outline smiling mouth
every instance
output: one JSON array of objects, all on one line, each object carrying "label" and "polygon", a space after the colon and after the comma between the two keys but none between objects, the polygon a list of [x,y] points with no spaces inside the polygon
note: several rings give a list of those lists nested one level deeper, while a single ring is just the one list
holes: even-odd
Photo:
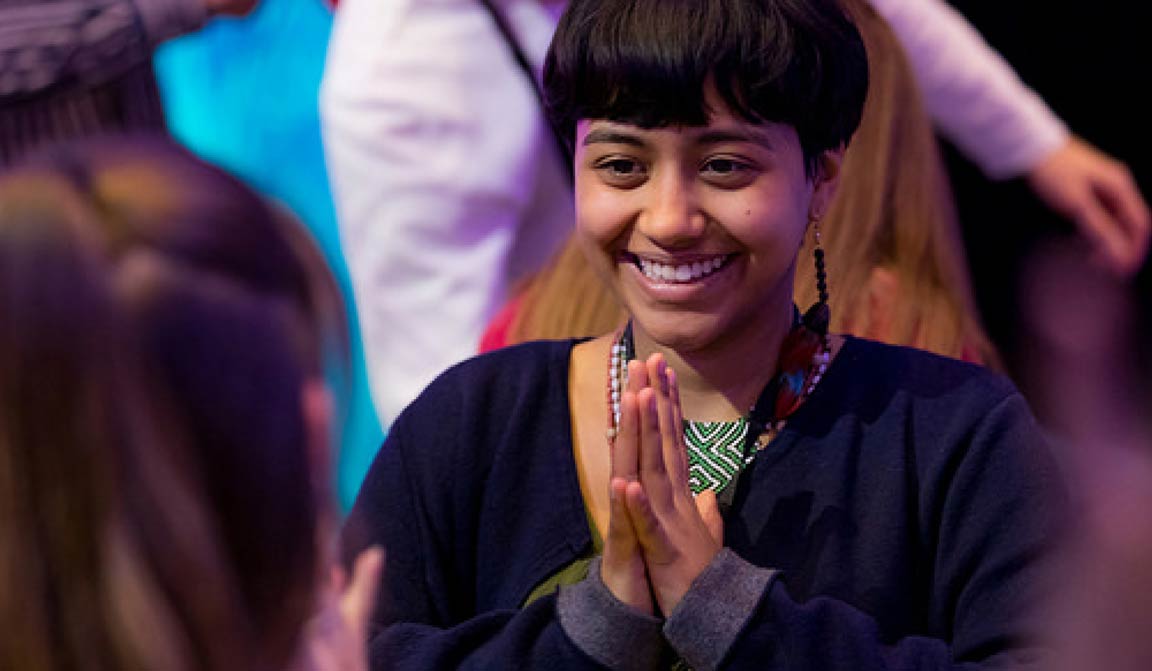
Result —
[{"label": "smiling mouth", "polygon": [[653,281],[667,283],[688,283],[700,280],[714,273],[724,267],[734,255],[730,254],[724,254],[709,256],[674,264],[664,263],[649,259],[630,253],[625,253],[625,258],[636,266],[644,276]]}]

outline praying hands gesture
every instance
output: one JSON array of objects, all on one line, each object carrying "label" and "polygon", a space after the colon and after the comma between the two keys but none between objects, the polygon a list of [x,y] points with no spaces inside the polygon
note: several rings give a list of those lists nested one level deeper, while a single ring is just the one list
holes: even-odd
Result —
[{"label": "praying hands gesture", "polygon": [[629,363],[627,388],[622,393],[619,429],[611,454],[609,523],[601,567],[601,579],[618,600],[643,612],[670,615],[694,581],[722,548],[722,522],[714,493],[707,490],[694,498],[688,484],[688,467],[683,435],[681,410],[676,377],[661,354],[654,354],[644,363],[634,361]]}]

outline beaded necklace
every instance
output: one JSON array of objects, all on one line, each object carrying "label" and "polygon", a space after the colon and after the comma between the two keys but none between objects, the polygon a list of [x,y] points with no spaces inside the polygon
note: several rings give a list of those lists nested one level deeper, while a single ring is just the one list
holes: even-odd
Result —
[{"label": "beaded necklace", "polygon": [[[795,309],[792,328],[782,344],[777,371],[746,416],[731,422],[710,422],[684,421],[685,443],[688,454],[690,487],[695,495],[706,489],[721,492],[737,479],[740,473],[782,428],[784,422],[812,392],[826,371],[830,360],[830,345],[827,334],[827,307],[818,304],[801,319]],[[608,365],[608,440],[613,442],[618,432],[621,394],[627,383],[627,363],[636,357],[630,320],[617,334],[611,347]]]}]

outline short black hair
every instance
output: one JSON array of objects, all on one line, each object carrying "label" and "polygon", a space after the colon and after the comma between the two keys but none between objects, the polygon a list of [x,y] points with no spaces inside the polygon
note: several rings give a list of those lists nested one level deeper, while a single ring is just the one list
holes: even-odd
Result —
[{"label": "short black hair", "polygon": [[732,113],[752,123],[777,122],[796,128],[810,176],[821,152],[846,145],[859,123],[869,80],[866,51],[856,26],[837,0],[573,0],[561,19],[547,55],[544,70],[544,96],[550,120],[570,145],[574,140],[576,122],[581,119],[606,119],[646,128],[707,125],[711,111],[705,103],[705,86],[712,85]]}]

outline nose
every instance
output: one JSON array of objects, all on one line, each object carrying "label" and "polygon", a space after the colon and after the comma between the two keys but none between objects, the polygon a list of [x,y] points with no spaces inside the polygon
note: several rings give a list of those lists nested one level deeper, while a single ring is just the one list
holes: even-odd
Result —
[{"label": "nose", "polygon": [[637,223],[637,230],[657,245],[664,248],[681,248],[691,246],[704,234],[708,220],[700,205],[694,179],[677,171],[667,171],[654,176],[647,186],[646,201]]}]

